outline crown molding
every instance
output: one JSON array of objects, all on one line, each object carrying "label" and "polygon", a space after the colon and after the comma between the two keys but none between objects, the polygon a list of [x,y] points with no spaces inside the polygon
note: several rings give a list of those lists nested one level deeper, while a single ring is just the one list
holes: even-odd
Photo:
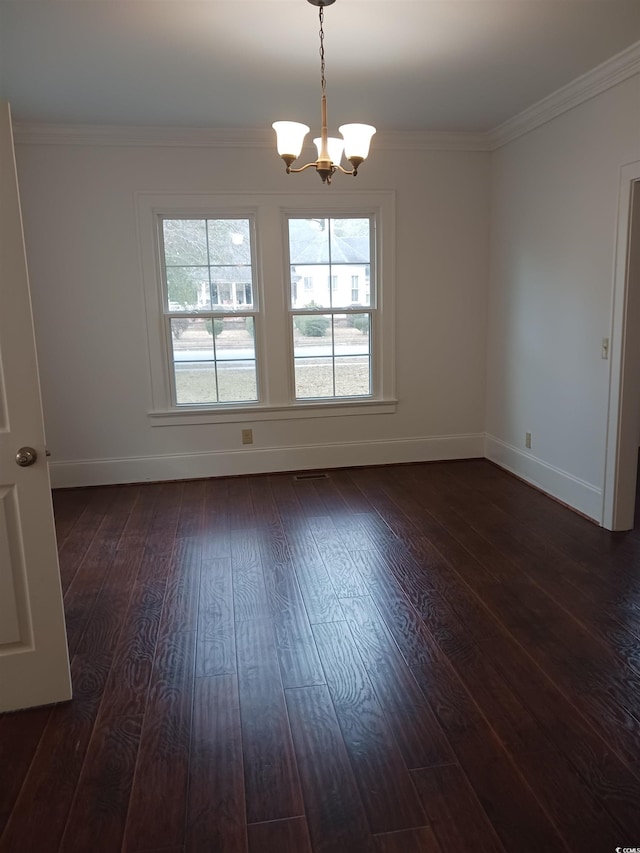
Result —
[{"label": "crown molding", "polygon": [[372,141],[376,148],[396,150],[432,150],[449,151],[453,150],[476,151],[490,151],[487,132],[452,132],[430,131],[382,131],[374,137],[375,142]]},{"label": "crown molding", "polygon": [[486,134],[489,150],[494,150],[516,139],[637,74],[640,73],[640,40],[623,51],[554,92],[490,131]]},{"label": "crown molding", "polygon": [[249,128],[243,129],[221,129],[198,127],[169,127],[77,124],[50,124],[34,122],[14,122],[14,136],[16,144],[31,145],[82,145],[136,147],[190,147],[259,148],[272,146],[273,130]]},{"label": "crown molding", "polygon": [[[247,128],[223,129],[188,127],[170,127],[55,124],[16,122],[14,126],[14,136],[16,144],[29,145],[69,145],[169,147],[248,148],[273,148],[274,138],[271,128]],[[381,131],[375,137],[376,148],[402,150],[488,150],[486,133],[403,131]]]}]

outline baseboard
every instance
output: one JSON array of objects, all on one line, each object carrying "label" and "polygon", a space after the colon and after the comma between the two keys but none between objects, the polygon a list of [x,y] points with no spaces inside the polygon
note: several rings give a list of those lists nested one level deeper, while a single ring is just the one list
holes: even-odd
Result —
[{"label": "baseboard", "polygon": [[72,461],[50,461],[50,475],[53,488],[61,488],[214,477],[357,466],[445,460],[484,457],[484,434],[473,434],[356,442],[276,448],[258,448],[228,451],[214,451],[186,454]]},{"label": "baseboard", "polygon": [[491,461],[600,524],[602,523],[602,490],[597,487],[558,468],[491,435],[486,435],[484,456]]}]

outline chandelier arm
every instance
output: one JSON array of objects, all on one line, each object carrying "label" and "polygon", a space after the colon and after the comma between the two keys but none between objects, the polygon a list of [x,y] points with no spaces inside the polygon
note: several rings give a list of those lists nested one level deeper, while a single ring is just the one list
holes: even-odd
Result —
[{"label": "chandelier arm", "polygon": [[287,169],[287,173],[298,173],[304,171],[309,168],[313,167],[317,167],[317,161],[307,163],[307,164],[303,166],[298,168],[294,168],[288,167]]}]

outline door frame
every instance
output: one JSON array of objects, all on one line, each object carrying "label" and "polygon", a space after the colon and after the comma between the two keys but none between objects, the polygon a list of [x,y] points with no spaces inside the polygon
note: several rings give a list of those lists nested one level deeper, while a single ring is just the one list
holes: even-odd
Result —
[{"label": "door frame", "polygon": [[632,239],[640,246],[640,160],[621,167],[620,176],[617,235],[616,240],[610,348],[610,374],[602,519],[602,526],[610,530],[628,530],[633,528],[637,470],[638,448],[640,437],[640,359],[634,355],[635,341],[631,336],[632,331],[640,330],[640,288],[636,282],[640,282],[640,248],[632,256]]}]

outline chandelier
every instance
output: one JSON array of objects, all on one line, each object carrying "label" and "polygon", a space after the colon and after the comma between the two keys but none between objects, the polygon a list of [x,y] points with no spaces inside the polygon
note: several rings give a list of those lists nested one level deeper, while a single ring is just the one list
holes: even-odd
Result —
[{"label": "chandelier", "polygon": [[[323,182],[330,185],[333,174],[338,170],[345,174],[356,176],[360,165],[368,156],[371,139],[376,130],[373,126],[358,123],[346,124],[338,127],[342,137],[328,137],[325,68],[324,41],[324,7],[333,4],[336,0],[307,0],[313,5],[319,7],[321,78],[321,137],[313,139],[318,151],[318,159],[299,168],[292,168],[292,164],[300,156],[305,136],[311,130],[308,126],[299,122],[281,121],[274,122],[272,126],[276,133],[278,153],[286,163],[286,174],[301,172],[311,167],[315,167]],[[352,167],[349,171],[340,165],[343,150]]]}]

